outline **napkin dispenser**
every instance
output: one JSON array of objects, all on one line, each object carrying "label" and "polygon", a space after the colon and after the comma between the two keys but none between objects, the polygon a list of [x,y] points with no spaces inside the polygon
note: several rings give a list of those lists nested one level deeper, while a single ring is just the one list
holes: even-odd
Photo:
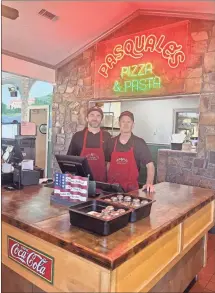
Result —
[{"label": "napkin dispenser", "polygon": [[171,149],[174,150],[182,150],[182,146],[186,136],[184,133],[178,133],[176,134],[172,134],[171,141]]}]

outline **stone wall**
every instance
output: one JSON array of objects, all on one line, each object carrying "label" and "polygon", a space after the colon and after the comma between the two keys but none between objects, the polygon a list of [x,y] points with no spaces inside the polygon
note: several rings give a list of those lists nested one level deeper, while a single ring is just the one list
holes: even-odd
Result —
[{"label": "stone wall", "polygon": [[[72,137],[74,133],[84,128],[86,123],[85,118],[89,100],[92,100],[94,95],[94,64],[95,48],[92,47],[64,66],[57,71],[56,85],[54,91],[54,97],[52,111],[52,118],[53,130],[52,134],[53,148],[53,154],[66,154]],[[59,168],[53,155],[53,172]]]},{"label": "stone wall", "polygon": [[197,153],[191,153],[179,151],[165,150],[159,150],[158,157],[157,182],[161,182],[166,181],[175,183],[201,187],[215,189],[215,151],[209,151],[207,159],[202,158],[198,158]]},{"label": "stone wall", "polygon": [[[199,72],[201,68],[201,78],[202,80],[200,92],[200,106],[199,111],[200,115],[199,126],[199,140],[196,154],[177,151],[172,151],[160,150],[158,156],[158,166],[157,181],[160,182],[165,181],[202,187],[215,189],[215,24],[211,30],[200,32],[197,39],[202,38],[198,42],[200,47],[205,49],[201,51],[201,61],[199,61]],[[197,37],[196,33],[195,38]]]},{"label": "stone wall", "polygon": [[[57,71],[57,76],[56,85],[54,93],[53,110],[53,154],[64,154],[66,153],[73,134],[77,131],[83,129],[85,125],[85,115],[89,100],[94,99],[94,87],[95,47],[92,47],[64,66]],[[201,93],[200,140],[198,151],[198,157],[204,160],[204,166],[209,156],[213,156],[213,153],[209,154],[208,149],[215,150],[214,140],[215,120],[215,109],[210,93],[215,91],[215,22],[210,21],[190,20],[191,37],[189,62],[185,80],[183,81],[186,93]],[[107,39],[109,39],[168,24],[183,20],[178,18],[159,17],[147,16],[141,15],[110,35]],[[165,177],[162,170],[159,174],[159,181],[170,179]],[[59,168],[58,167],[53,156],[53,171]],[[172,86],[174,86],[174,82],[181,82],[176,80],[172,81]]]}]

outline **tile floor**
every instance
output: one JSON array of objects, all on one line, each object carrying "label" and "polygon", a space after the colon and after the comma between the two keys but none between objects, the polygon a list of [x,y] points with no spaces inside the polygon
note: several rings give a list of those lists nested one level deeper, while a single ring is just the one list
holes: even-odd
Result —
[{"label": "tile floor", "polygon": [[201,271],[198,276],[198,280],[189,292],[215,292],[215,235],[213,234],[208,234],[208,245],[207,266],[201,270]]}]

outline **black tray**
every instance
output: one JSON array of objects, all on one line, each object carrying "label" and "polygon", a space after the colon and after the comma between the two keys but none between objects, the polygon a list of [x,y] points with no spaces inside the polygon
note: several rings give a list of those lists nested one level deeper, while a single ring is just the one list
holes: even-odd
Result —
[{"label": "black tray", "polygon": [[[144,218],[148,217],[150,215],[152,203],[156,201],[144,197],[140,197],[129,194],[123,193],[119,193],[122,194],[124,196],[129,196],[132,198],[138,198],[138,199],[147,201],[149,203],[144,204],[137,208],[129,207],[131,210],[131,212],[129,220],[132,223]],[[119,203],[120,202],[106,202],[105,199],[109,199],[113,196],[117,196],[119,194],[113,194],[111,195],[103,196],[100,198],[99,199],[109,204],[110,205],[116,205],[122,207],[120,208],[125,208],[125,206],[124,205]]]},{"label": "black tray", "polygon": [[[104,220],[88,214],[87,213],[91,211],[97,211],[99,212],[106,207],[110,205],[110,204],[103,201],[97,200],[90,200],[83,203],[78,204],[74,207],[70,207],[69,211],[70,215],[70,223],[75,226],[82,228],[97,234],[105,236],[109,235],[126,226],[129,222],[130,215],[131,211],[129,208],[123,207],[126,212],[123,214],[110,220]],[[111,204],[114,207],[115,211],[121,208],[117,205]]]}]

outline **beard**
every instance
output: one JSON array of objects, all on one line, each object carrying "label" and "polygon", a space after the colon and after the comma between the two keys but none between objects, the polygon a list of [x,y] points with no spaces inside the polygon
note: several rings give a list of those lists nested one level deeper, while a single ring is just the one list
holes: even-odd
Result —
[{"label": "beard", "polygon": [[100,125],[101,123],[97,121],[90,121],[92,122],[88,122],[89,126],[93,128],[97,128],[101,126]]}]

